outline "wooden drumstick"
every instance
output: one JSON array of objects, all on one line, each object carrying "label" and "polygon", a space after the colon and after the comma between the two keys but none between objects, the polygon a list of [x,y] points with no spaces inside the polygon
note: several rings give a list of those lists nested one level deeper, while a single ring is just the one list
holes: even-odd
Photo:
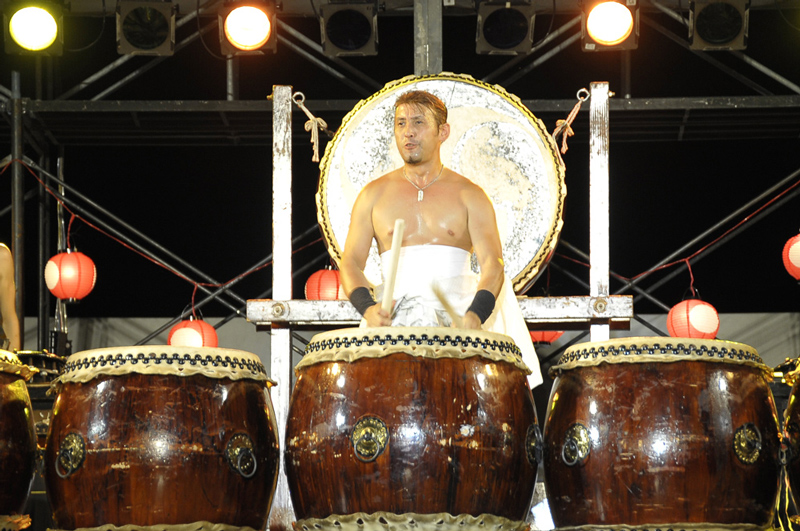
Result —
[{"label": "wooden drumstick", "polygon": [[455,328],[463,328],[463,317],[459,315],[453,306],[449,302],[438,284],[433,284],[432,290],[447,313],[450,317]]},{"label": "wooden drumstick", "polygon": [[399,261],[403,235],[405,227],[405,221],[402,219],[397,219],[395,223],[391,250],[392,254],[388,272],[384,287],[384,294],[381,306],[381,309],[390,314],[392,313],[393,295],[395,282]]}]

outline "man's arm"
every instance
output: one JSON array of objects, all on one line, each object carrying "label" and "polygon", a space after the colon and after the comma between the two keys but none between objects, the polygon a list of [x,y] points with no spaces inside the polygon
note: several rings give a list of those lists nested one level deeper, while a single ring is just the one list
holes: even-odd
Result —
[{"label": "man's arm", "polygon": [[464,316],[463,327],[479,329],[487,314],[481,319],[480,313],[492,312],[495,300],[499,294],[504,280],[504,266],[502,256],[502,246],[497,227],[495,213],[491,202],[483,190],[476,186],[467,192],[465,203],[467,207],[468,219],[468,228],[474,251],[480,267],[480,277],[477,296]]},{"label": "man's arm", "polygon": [[368,326],[391,326],[391,319],[387,312],[383,311],[378,303],[368,306],[373,302],[371,296],[367,297],[370,284],[363,272],[365,267],[374,234],[372,219],[372,187],[368,185],[361,192],[357,198],[352,211],[350,224],[340,266],[340,276],[344,290],[365,318]]},{"label": "man's arm", "polygon": [[21,347],[19,321],[16,310],[16,292],[14,278],[14,267],[13,258],[9,249],[4,245],[0,244],[0,314],[2,317],[2,323],[3,329],[10,342],[9,347],[10,350],[19,350]]}]

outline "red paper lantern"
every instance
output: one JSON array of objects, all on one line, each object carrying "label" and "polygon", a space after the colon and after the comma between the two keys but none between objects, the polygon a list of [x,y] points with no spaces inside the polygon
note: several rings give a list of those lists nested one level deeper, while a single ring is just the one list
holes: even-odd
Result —
[{"label": "red paper lantern", "polygon": [[58,299],[71,301],[79,300],[91,293],[96,281],[96,270],[95,265],[91,259],[83,253],[67,251],[58,254],[51,258],[46,265],[44,275],[47,287]]},{"label": "red paper lantern", "polygon": [[705,339],[712,339],[716,338],[720,323],[717,310],[710,304],[697,299],[689,299],[681,302],[672,307],[668,314],[667,321],[668,334],[673,337],[683,337]]},{"label": "red paper lantern", "polygon": [[542,344],[550,344],[559,338],[565,333],[562,331],[531,331],[530,334],[533,343]]},{"label": "red paper lantern", "polygon": [[800,282],[800,233],[786,242],[782,253],[784,266],[791,276]]},{"label": "red paper lantern", "polygon": [[172,327],[168,337],[168,344],[172,346],[195,347],[218,347],[218,337],[214,327],[200,319],[191,318],[184,320]]},{"label": "red paper lantern", "polygon": [[305,297],[309,300],[329,300],[346,299],[341,284],[339,271],[328,268],[312,273],[307,281],[305,288]]}]

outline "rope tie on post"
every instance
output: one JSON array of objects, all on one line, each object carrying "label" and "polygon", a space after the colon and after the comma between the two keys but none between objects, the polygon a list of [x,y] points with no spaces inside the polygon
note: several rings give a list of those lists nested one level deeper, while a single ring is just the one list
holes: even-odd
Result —
[{"label": "rope tie on post", "polygon": [[304,104],[305,98],[304,94],[300,92],[295,92],[292,98],[294,102],[306,115],[309,119],[304,126],[305,131],[311,132],[311,142],[313,145],[313,151],[312,162],[319,162],[319,130],[324,130],[329,137],[333,136],[331,131],[327,129],[327,124],[322,118],[316,117],[310,112]]},{"label": "rope tie on post", "polygon": [[563,159],[561,159],[561,154],[565,154],[568,150],[567,139],[575,134],[571,126],[578,113],[583,102],[590,97],[590,93],[584,87],[577,92],[576,96],[578,101],[573,107],[566,119],[556,120],[556,127],[551,135],[553,139],[558,145],[558,136],[562,135],[561,147],[560,152],[557,152],[560,161],[563,165]]}]

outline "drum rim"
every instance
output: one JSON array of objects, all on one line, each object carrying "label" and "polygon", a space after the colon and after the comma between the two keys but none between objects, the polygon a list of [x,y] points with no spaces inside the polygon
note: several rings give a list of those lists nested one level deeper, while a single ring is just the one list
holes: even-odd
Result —
[{"label": "drum rim", "polygon": [[65,530],[54,527],[50,528],[50,531],[258,531],[248,526],[239,526],[223,523],[217,523],[206,521],[195,521],[197,522],[174,524],[163,524],[147,525],[127,524],[123,525],[105,524],[97,527],[81,528],[76,528],[72,530]]},{"label": "drum rim", "polygon": [[16,354],[5,350],[0,350],[0,373],[16,376],[27,382],[31,380],[35,374],[39,373],[39,369],[23,363]]},{"label": "drum rim", "polygon": [[457,74],[449,72],[418,76],[412,75],[387,83],[384,87],[368,97],[359,101],[344,117],[340,126],[333,138],[327,145],[320,166],[320,176],[315,200],[317,208],[317,217],[326,247],[336,266],[340,268],[344,242],[338,242],[333,230],[328,211],[329,204],[326,197],[326,185],[334,153],[342,137],[341,133],[354,117],[369,104],[385,94],[419,82],[435,80],[458,81],[485,89],[502,97],[528,118],[531,125],[539,131],[542,142],[551,152],[556,181],[555,193],[557,198],[552,222],[540,247],[522,270],[514,274],[512,282],[515,293],[520,294],[528,290],[549,261],[558,243],[563,223],[563,216],[566,193],[565,166],[559,154],[557,145],[540,119],[535,116],[522,102],[520,98],[508,92],[498,85],[492,85],[476,79],[467,74]]},{"label": "drum rim", "polygon": [[304,358],[295,367],[296,373],[309,366],[325,362],[352,362],[360,359],[381,358],[394,354],[400,354],[429,359],[464,359],[478,356],[495,361],[509,363],[521,369],[526,375],[532,373],[522,360],[521,352],[513,339],[506,335],[490,331],[440,327],[366,327],[333,330],[314,335],[306,346]]},{"label": "drum rim", "polygon": [[19,358],[15,353],[5,350],[0,349],[0,362],[4,362],[10,364],[18,365],[22,365],[22,364]]},{"label": "drum rim", "polygon": [[441,531],[474,531],[492,529],[507,531],[523,531],[531,527],[524,521],[517,521],[501,516],[484,513],[478,516],[466,514],[454,515],[444,512],[439,513],[423,514],[409,512],[401,514],[380,511],[370,514],[362,512],[344,515],[331,515],[325,518],[308,518],[298,519],[295,524],[295,530],[300,531],[330,530],[335,531],[371,531],[395,529],[435,529]]},{"label": "drum rim", "polygon": [[265,381],[271,385],[275,384],[268,377],[266,369],[257,354],[242,350],[214,347],[181,347],[166,345],[133,346],[109,347],[80,351],[68,357],[62,373],[56,380],[57,384],[76,382],[84,383],[100,376],[119,376],[129,374],[142,374],[176,376],[183,377],[196,375],[219,379],[226,378],[236,380],[245,379]]},{"label": "drum rim", "polygon": [[602,363],[614,364],[637,363],[665,363],[687,361],[716,362],[748,365],[759,369],[771,377],[772,371],[763,361],[755,348],[745,344],[728,340],[675,337],[639,337],[618,338],[601,341],[576,344],[568,347],[550,369],[551,376],[556,372],[598,365]]}]

